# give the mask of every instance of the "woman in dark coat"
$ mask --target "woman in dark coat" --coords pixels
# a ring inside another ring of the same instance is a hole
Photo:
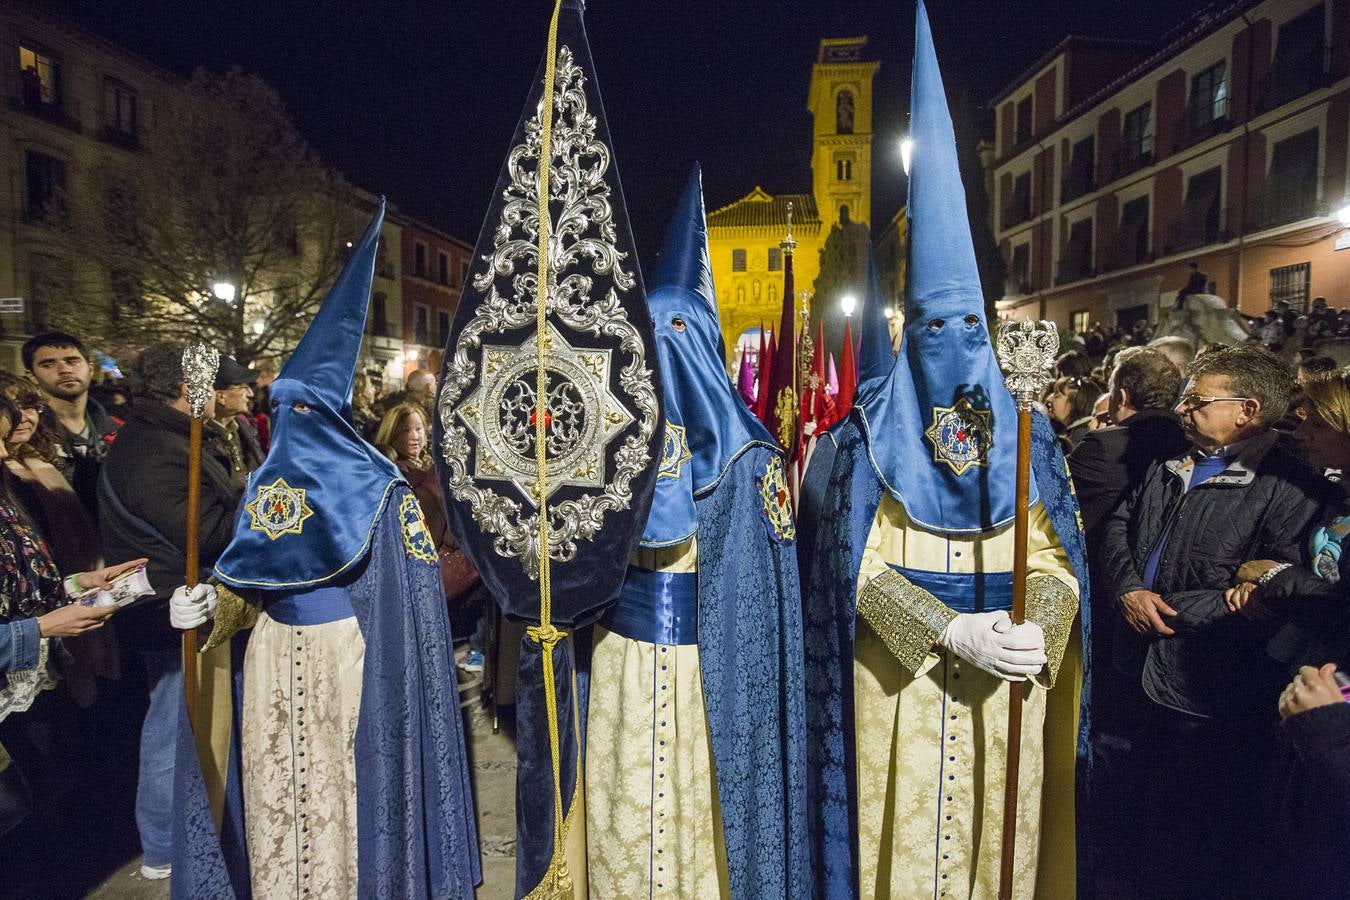
[[[435,541],[440,560],[442,578],[451,617],[452,633],[461,635],[471,633],[473,611],[461,608],[470,591],[478,582],[478,575],[463,553],[457,548],[446,522],[440,484],[429,450],[430,426],[425,420],[426,413],[419,404],[404,402],[393,407],[384,414],[375,435],[374,443],[395,463],[412,490],[422,508],[431,537]]]

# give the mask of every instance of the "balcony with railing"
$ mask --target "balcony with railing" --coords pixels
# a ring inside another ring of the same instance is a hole
[[[1085,253],[1080,255],[1066,257],[1058,261],[1055,284],[1060,285],[1092,277],[1096,274],[1090,254]]]
[[[1315,182],[1305,182],[1285,188],[1273,185],[1266,193],[1252,198],[1247,204],[1245,223],[1247,230],[1254,231],[1269,229],[1325,214],[1325,206],[1317,199],[1317,186]]]
[[[1004,207],[1002,217],[1002,228],[1006,230],[1029,221],[1032,217],[1030,197],[1026,195],[1014,195],[1011,201]]]
[[[1111,269],[1121,269],[1152,261],[1155,257],[1150,249],[1153,245],[1151,233],[1145,231],[1138,234],[1123,235],[1117,240],[1110,253],[1108,264]]]
[[[99,131],[97,136],[99,141],[134,152],[140,149],[138,133],[134,131],[129,131],[109,126],[104,126]]]
[[[1257,95],[1258,112],[1269,111],[1296,99],[1330,83],[1330,49],[1323,47],[1317,50],[1283,58],[1276,57],[1269,72],[1259,88]]]
[[[25,192],[21,194],[20,219],[23,224],[32,226],[48,228],[62,228],[68,221],[68,212],[64,191],[54,190],[43,196],[35,196]]]
[[[1164,252],[1168,254],[1184,252],[1228,240],[1228,234],[1218,226],[1218,222],[1201,219],[1184,219],[1175,223],[1168,228]]]
[[[67,113],[65,106],[59,99],[51,102],[45,102],[31,94],[8,99],[10,108],[77,133],[82,132],[82,127],[77,117]]]
[[[1187,107],[1177,125],[1175,151],[1183,150],[1229,130],[1232,126],[1229,116],[1229,104],[1227,96],[1192,103]]]
[[[1079,166],[1068,171],[1061,182],[1061,203],[1066,203],[1085,195],[1095,188],[1093,173],[1091,166],[1083,167]]]
[[[1151,147],[1146,150],[1137,145],[1127,145],[1119,148],[1113,158],[1112,175],[1113,179],[1119,179],[1149,166],[1155,161],[1154,153]]]

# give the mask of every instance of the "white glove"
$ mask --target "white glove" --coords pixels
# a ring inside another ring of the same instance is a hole
[[[1047,662],[1044,634],[1040,626],[1032,622],[1014,625],[1007,611],[957,614],[945,628],[939,640],[942,646],[979,668],[1004,680],[1018,682],[1038,673]]]
[[[214,617],[218,601],[217,592],[213,585],[201,583],[190,590],[184,585],[175,589],[169,601],[170,621],[173,627],[182,630],[199,627]]]

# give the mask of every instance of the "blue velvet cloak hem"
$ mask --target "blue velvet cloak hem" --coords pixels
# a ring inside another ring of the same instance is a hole
[[[705,705],[713,753],[732,897],[742,898],[807,897],[811,888],[803,874],[810,862],[807,842],[805,685],[801,641],[800,589],[793,541],[778,539],[770,526],[758,481],[777,452],[755,445],[739,456],[713,490],[696,500],[698,524],[698,644]]]
[[[828,482],[816,499],[821,513],[814,529],[814,547],[809,564],[803,564],[805,590],[803,608],[807,690],[808,755],[807,759],[811,894],[819,898],[850,898],[859,896],[855,729],[853,699],[853,646],[855,638],[857,582],[863,551],[885,489],[869,463],[862,429],[854,415],[833,433],[835,446]],[[1047,419],[1036,413],[1032,431],[1032,467],[1042,501],[1079,582],[1084,674],[1078,745],[1080,786],[1088,763],[1090,716],[1088,636],[1090,632],[1086,554],[1076,502],[1065,464]]]
[[[397,485],[379,515],[368,559],[355,569],[348,588],[365,644],[362,696],[355,745],[357,781],[359,897],[472,898],[482,875],[446,606],[438,566],[411,556],[401,524],[400,503],[412,493],[405,485]],[[173,898],[204,898],[252,898],[244,836],[239,739],[243,683],[242,659],[247,635],[239,634],[234,643],[234,719],[222,828],[216,832],[184,706],[180,716],[175,770]]]

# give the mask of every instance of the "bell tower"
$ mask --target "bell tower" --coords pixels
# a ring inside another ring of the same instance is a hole
[[[813,68],[808,99],[808,111],[813,115],[813,192],[820,218],[822,236],[843,219],[870,225],[873,79],[879,63],[862,59],[867,37],[822,39]]]

